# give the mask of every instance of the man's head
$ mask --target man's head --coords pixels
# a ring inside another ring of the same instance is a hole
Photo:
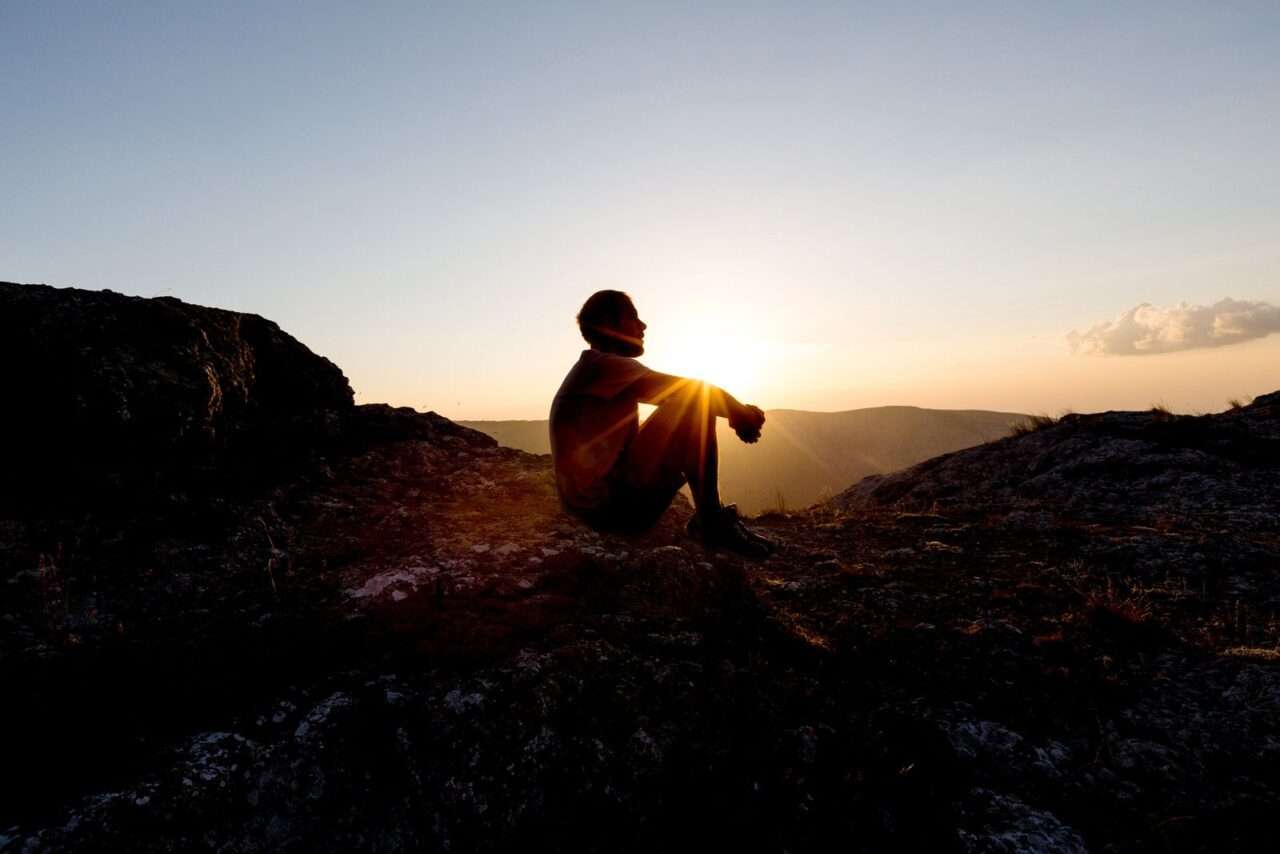
[[[580,330],[583,336],[594,349],[626,356],[638,356],[644,353],[644,331],[647,327],[640,319],[633,303],[626,293],[614,290],[603,290],[595,293],[585,302],[577,317]]]

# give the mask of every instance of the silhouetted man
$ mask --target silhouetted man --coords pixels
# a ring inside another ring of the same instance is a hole
[[[726,548],[750,556],[767,556],[773,544],[741,524],[735,506],[722,506],[719,499],[716,417],[725,417],[743,442],[757,442],[766,417],[758,407],[742,404],[723,390],[704,382],[652,371],[633,358],[643,354],[645,326],[630,298],[621,291],[605,290],[591,295],[577,317],[580,330],[589,345],[565,378],[554,399],[550,415],[551,446],[558,491],[564,505],[596,528],[639,531],[651,527],[668,507],[682,485],[689,484],[697,512],[688,525],[689,533],[709,546]],[[637,403],[656,404],[656,410],[641,426]]]

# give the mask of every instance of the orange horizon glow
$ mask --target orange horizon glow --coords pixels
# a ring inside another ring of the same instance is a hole
[[[1059,341],[997,338],[971,340],[886,342],[852,349],[803,343],[792,346],[744,327],[717,335],[671,335],[653,327],[649,350],[639,359],[651,368],[714,383],[742,400],[765,408],[828,412],[885,406],[1059,414],[1064,411],[1143,410],[1157,403],[1184,413],[1221,411],[1232,398],[1248,398],[1280,389],[1280,335],[1228,347],[1149,356],[1087,356],[1070,354]],[[569,340],[562,356],[563,366],[550,359],[539,382],[501,383],[497,369],[490,389],[473,389],[453,400],[427,397],[410,385],[361,381],[361,375],[349,370],[359,403],[383,402],[434,410],[454,420],[545,420],[552,395],[584,344]]]

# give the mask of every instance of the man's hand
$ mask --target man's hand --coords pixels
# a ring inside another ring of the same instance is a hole
[[[762,428],[765,421],[765,415],[761,409],[753,405],[742,405],[729,418],[730,426],[744,443],[755,443],[760,437]]]

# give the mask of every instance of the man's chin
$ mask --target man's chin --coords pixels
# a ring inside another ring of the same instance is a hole
[[[624,345],[624,355],[631,357],[637,357],[644,354],[645,351],[643,343],[638,343],[634,344],[629,342]]]

